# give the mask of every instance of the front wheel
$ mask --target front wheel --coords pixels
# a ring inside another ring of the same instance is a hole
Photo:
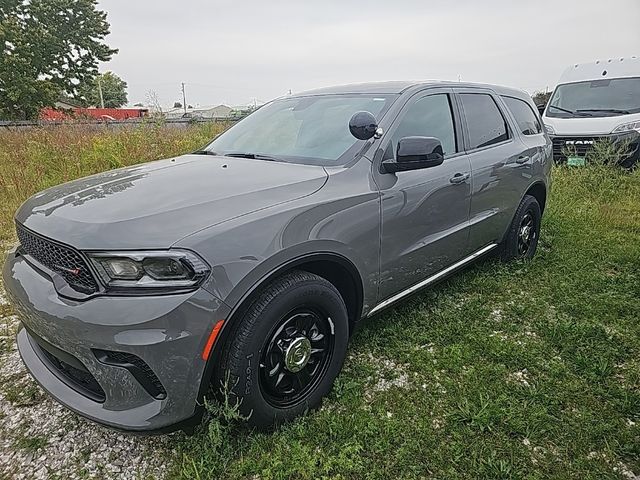
[[[539,240],[541,221],[541,211],[540,206],[536,198],[530,195],[525,195],[517,209],[509,229],[501,245],[501,258],[506,261],[517,259],[531,259],[535,254]]]
[[[343,300],[336,288],[324,278],[307,272],[295,271],[280,277],[267,286],[250,306],[232,332],[223,351],[222,360],[216,376],[218,382],[226,382],[231,402],[238,405],[241,414],[248,417],[249,424],[261,428],[267,428],[290,420],[320,405],[322,399],[330,390],[344,362],[349,334],[347,311]]]

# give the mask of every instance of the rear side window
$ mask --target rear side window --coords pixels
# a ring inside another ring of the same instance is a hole
[[[514,116],[517,122],[520,131],[525,135],[535,135],[542,132],[542,127],[535,113],[528,103],[520,99],[504,96],[501,98],[506,102],[507,106]]]
[[[399,123],[397,128],[393,135],[392,144],[393,152],[397,152],[397,143],[402,138],[410,136],[421,136],[434,137],[439,139],[442,145],[445,156],[456,152],[456,142],[452,111],[448,94],[435,94],[420,98],[410,106]]]
[[[507,126],[506,122],[492,96],[487,94],[459,94],[463,105],[469,135],[470,149],[474,149],[488,146],[502,142],[509,138]]]

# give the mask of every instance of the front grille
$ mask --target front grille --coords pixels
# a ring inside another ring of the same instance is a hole
[[[155,398],[161,399],[166,397],[166,390],[156,375],[146,362],[137,356],[129,353],[116,351],[93,349],[94,353],[99,361],[108,365],[126,368],[150,395]]]
[[[567,160],[566,151],[573,155],[584,157],[593,147],[593,144],[601,139],[600,137],[554,137],[552,141],[553,143],[553,157],[556,162],[563,162]]]
[[[104,391],[93,376],[88,370],[77,368],[69,364],[58,358],[44,348],[40,348],[40,350],[51,364],[63,378],[65,378],[75,390],[95,401],[104,402],[106,397]]]
[[[15,228],[21,245],[25,252],[47,268],[61,275],[74,290],[86,294],[92,294],[98,290],[98,286],[85,261],[79,253],[74,249],[37,234],[18,223]]]

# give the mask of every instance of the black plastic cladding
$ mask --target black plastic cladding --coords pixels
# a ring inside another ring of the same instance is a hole
[[[106,396],[104,391],[93,376],[88,370],[81,370],[65,362],[43,348],[39,348],[44,355],[55,368],[59,374],[63,376],[72,383],[76,390],[80,393],[98,402],[104,402]]]
[[[145,361],[133,354],[123,352],[93,349],[94,353],[100,362],[108,365],[126,368],[151,396],[158,399],[166,398],[166,390],[156,375]]]

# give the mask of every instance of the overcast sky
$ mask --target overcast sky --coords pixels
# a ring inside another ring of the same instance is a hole
[[[185,81],[188,103],[193,105],[248,104],[255,99],[262,102],[284,94],[328,85],[371,81],[417,79],[445,79],[497,83],[522,88],[530,92],[553,87],[562,70],[570,64],[620,56],[640,55],[640,0],[539,0],[526,2],[510,0],[386,0],[335,0],[313,1],[291,0],[99,0],[99,7],[107,12],[112,29],[107,43],[121,51],[102,70],[112,70],[129,83],[129,103],[146,102],[149,91],[154,91],[164,106],[181,100],[180,83]]]

